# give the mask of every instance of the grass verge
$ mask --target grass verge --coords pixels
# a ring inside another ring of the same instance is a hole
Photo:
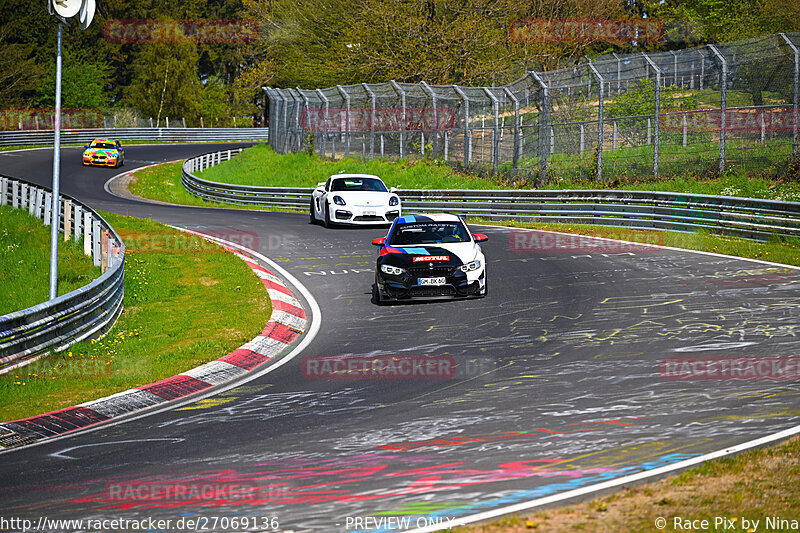
[[[733,457],[714,460],[659,481],[627,488],[608,496],[569,506],[532,512],[527,515],[509,517],[487,524],[453,529],[453,533],[514,533],[535,531],[620,532],[639,532],[695,530],[726,531],[722,523],[715,525],[715,517],[726,517],[732,522],[727,531],[797,531],[800,520],[800,509],[797,504],[797,496],[800,492],[800,437],[795,437],[783,443],[772,447],[748,451]],[[708,520],[708,527],[676,527],[675,517],[685,520]],[[769,528],[765,521],[769,517],[779,517],[790,522]],[[666,528],[657,530],[655,524],[658,517],[666,518]],[[758,527],[754,527],[753,520],[759,520]]]
[[[44,226],[42,221],[29,214],[26,210],[13,208],[9,206],[0,206],[0,289],[0,315],[22,310],[49,300],[50,226]],[[84,255],[82,241],[61,241],[59,242],[58,265],[58,294],[63,295],[87,284],[101,275],[100,267],[94,267],[91,258]]]
[[[0,376],[0,420],[12,420],[63,408],[172,376],[229,353],[261,332],[271,312],[271,304],[265,288],[244,262],[217,246],[152,221],[103,213],[104,217],[117,231],[127,246],[124,311],[106,337],[94,342],[79,342],[65,352],[50,355],[17,371]]]
[[[362,161],[353,159],[327,160],[307,153],[277,154],[265,143],[247,149],[231,161],[209,168],[198,175],[204,179],[225,183],[264,186],[313,187],[333,174],[349,172],[375,174],[381,177],[387,185],[407,189],[503,189],[529,187],[523,180],[515,181],[502,173],[498,176],[465,174],[439,161],[418,160],[412,161]],[[700,178],[689,169],[699,167],[691,163],[683,174],[657,180],[645,176],[651,171],[652,147],[640,147],[603,154],[607,163],[626,170],[616,179],[599,182],[584,178],[584,172],[560,171],[557,166],[567,161],[553,161],[552,175],[557,176],[540,188],[546,189],[619,189],[673,191],[700,194],[724,195],[792,201],[800,201],[800,183],[774,180],[765,177],[749,176],[742,170],[728,172],[718,177]],[[587,153],[583,159],[575,158],[574,165],[591,167],[592,155]],[[761,149],[764,154],[774,154],[774,150],[767,147]],[[631,174],[631,169],[637,170],[637,164],[645,170]]]
[[[660,246],[664,246],[709,252],[800,266],[800,242],[794,240],[778,242],[758,242],[701,233],[684,233],[665,231],[654,231],[574,224],[535,223],[514,221],[495,221],[479,218],[469,219],[470,224],[482,224],[506,226],[594,236]]]

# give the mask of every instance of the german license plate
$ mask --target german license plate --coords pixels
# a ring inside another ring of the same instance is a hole
[[[418,285],[438,286],[445,285],[446,282],[445,277],[435,277],[433,278],[418,278]]]

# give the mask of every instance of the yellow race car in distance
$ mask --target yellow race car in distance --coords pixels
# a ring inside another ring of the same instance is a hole
[[[116,167],[124,165],[124,151],[119,141],[112,139],[96,138],[90,144],[84,146],[84,151],[82,155],[82,165],[105,166]]]

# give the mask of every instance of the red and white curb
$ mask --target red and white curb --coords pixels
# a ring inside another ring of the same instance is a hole
[[[0,448],[12,448],[22,446],[82,429],[156,406],[187,397],[216,386],[231,382],[263,365],[286,350],[297,338],[307,330],[308,322],[303,306],[279,277],[269,270],[261,266],[244,250],[234,250],[218,240],[199,233],[188,231],[218,244],[247,263],[265,286],[272,301],[273,311],[262,333],[236,350],[220,358],[175,376],[99,399],[56,411],[32,417],[0,424]]]

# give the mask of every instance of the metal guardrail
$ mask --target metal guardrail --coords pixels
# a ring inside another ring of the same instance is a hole
[[[800,203],[733,197],[665,192],[599,190],[400,190],[396,193],[402,198],[404,211],[447,212],[496,220],[519,220],[537,222],[602,225],[628,228],[688,232],[704,231],[754,240],[767,240],[773,237],[800,237]],[[182,183],[190,193],[210,201],[293,210],[308,210],[312,188],[264,187],[218,183],[198,178],[194,173],[229,159],[240,153],[240,149],[205,154],[185,160],[182,171]]]
[[[172,142],[202,142],[227,141],[267,140],[269,128],[99,128],[95,129],[62,130],[61,135],[62,144],[87,143],[98,137],[108,137],[123,141],[142,140]],[[54,141],[54,132],[50,130],[25,130],[21,131],[0,131],[0,146],[27,145],[52,145]]]
[[[93,258],[94,265],[102,267],[102,275],[87,285],[53,300],[23,310],[0,316],[0,373],[4,373],[35,360],[53,350],[62,351],[74,343],[97,334],[111,326],[121,311],[124,293],[124,243],[110,225],[95,210],[68,196],[60,194],[60,231],[65,240],[82,238],[84,252]],[[25,209],[31,214],[49,223],[53,201],[51,190],[17,178],[0,176],[0,205],[9,205],[18,209]]]

